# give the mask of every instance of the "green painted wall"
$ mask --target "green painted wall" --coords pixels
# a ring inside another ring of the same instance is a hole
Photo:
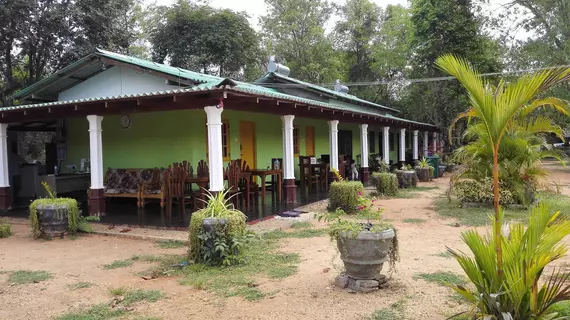
[[[194,166],[200,159],[206,159],[207,144],[206,139],[206,113],[200,110],[174,111],[131,114],[131,127],[124,129],[120,126],[120,116],[107,116],[102,120],[103,140],[103,168],[134,168],[165,167],[176,161],[189,160]],[[253,113],[225,110],[222,115],[223,120],[229,120],[231,160],[240,158],[239,121],[254,121],[256,125],[256,159],[258,168],[265,168],[272,158],[282,158],[282,122],[279,116],[268,114]],[[67,161],[62,165],[63,170],[67,170],[67,165],[74,164],[79,168],[81,158],[89,158],[89,150],[88,121],[84,118],[67,119]],[[306,126],[315,126],[315,153],[318,158],[322,154],[329,154],[328,121],[302,118],[295,118],[294,124],[299,130],[300,155],[306,155]],[[352,131],[354,156],[360,154],[360,130],[356,124],[339,124],[339,129]],[[299,177],[298,159],[295,163],[295,176]]]

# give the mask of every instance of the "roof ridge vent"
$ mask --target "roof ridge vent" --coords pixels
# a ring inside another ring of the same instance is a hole
[[[341,93],[348,93],[349,91],[349,90],[348,86],[344,85],[341,84],[340,79],[337,79],[334,86],[334,90]]]
[[[267,67],[268,71],[268,72],[272,72],[280,74],[286,76],[288,76],[290,72],[290,68],[284,65],[277,63],[274,55],[273,55],[269,57],[269,62]]]

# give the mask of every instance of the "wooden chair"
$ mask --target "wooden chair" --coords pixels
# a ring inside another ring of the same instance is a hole
[[[164,208],[167,202],[167,180],[164,180],[163,172],[167,170],[163,169],[154,168],[152,171],[152,177],[149,182],[148,179],[141,179],[140,192],[140,203],[139,207],[144,207],[148,199],[156,199],[160,201],[161,208]]]
[[[279,169],[282,170],[283,170],[283,159],[281,158],[272,158],[271,163],[271,169],[273,170],[277,169],[275,165],[275,162],[278,161],[279,163]],[[278,190],[277,185],[277,179],[275,176],[271,176],[271,189],[272,191],[276,191]]]
[[[250,181],[249,180],[250,187],[249,194],[247,194],[246,185],[247,181],[245,181],[245,178],[241,179],[240,180],[240,194],[243,198],[243,196],[247,196],[249,200],[254,199],[259,199],[259,187],[252,177],[249,177]],[[240,166],[240,174],[244,172],[246,172],[250,170],[250,168],[246,161],[241,159],[236,160],[239,162]],[[262,182],[262,187],[263,185],[263,180]]]
[[[305,156],[299,156],[300,175],[300,179],[301,185],[304,190],[308,185],[308,190],[309,192],[313,183],[318,189],[319,183],[319,175],[317,175],[313,172],[310,160],[311,157]]]
[[[186,186],[186,179],[188,174],[186,170],[183,165],[178,163],[174,163],[173,165],[169,166],[168,170],[168,178],[167,182],[168,190],[169,207],[171,208],[173,201],[176,200],[179,205],[179,209],[181,216],[184,214],[184,208],[187,203],[192,203],[192,194],[187,191]],[[167,213],[171,212],[170,209]]]
[[[340,176],[344,179],[346,179],[346,173],[345,156],[343,155],[339,155],[338,160],[338,169]]]
[[[209,170],[207,162],[203,160],[200,160],[198,163],[197,168],[197,172],[196,172],[198,177],[208,177],[209,175]]]
[[[325,190],[327,190],[329,186],[329,178],[330,165],[328,164],[324,164],[324,166],[320,168],[318,173],[317,174],[319,177],[318,181],[319,181],[321,187]]]
[[[235,160],[231,160],[228,165],[225,171],[225,175],[227,180],[228,195],[233,197],[232,198],[236,207],[239,203],[239,199],[241,168],[241,161]]]

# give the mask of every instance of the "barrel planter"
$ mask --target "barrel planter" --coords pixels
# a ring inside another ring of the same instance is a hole
[[[41,233],[46,236],[50,237],[57,236],[63,237],[68,229],[68,223],[69,209],[67,205],[63,204],[41,204],[36,207],[40,228]]]
[[[362,231],[355,237],[351,231],[341,232],[337,241],[337,245],[348,276],[357,279],[376,279],[380,274],[384,263],[388,260],[393,238],[396,234],[392,228],[381,232]]]
[[[430,168],[417,167],[415,170],[416,173],[419,181],[422,182],[427,182],[431,180]]]

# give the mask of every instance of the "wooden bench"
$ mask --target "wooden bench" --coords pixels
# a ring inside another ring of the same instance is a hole
[[[104,194],[106,198],[136,198],[138,207],[144,207],[144,199],[151,198],[157,198],[161,200],[161,206],[164,207],[164,200],[166,197],[162,183],[160,183],[160,171],[156,168],[143,168],[139,169],[131,168],[109,168],[106,173],[104,181],[105,187],[105,192]],[[156,191],[157,185],[159,191]]]

